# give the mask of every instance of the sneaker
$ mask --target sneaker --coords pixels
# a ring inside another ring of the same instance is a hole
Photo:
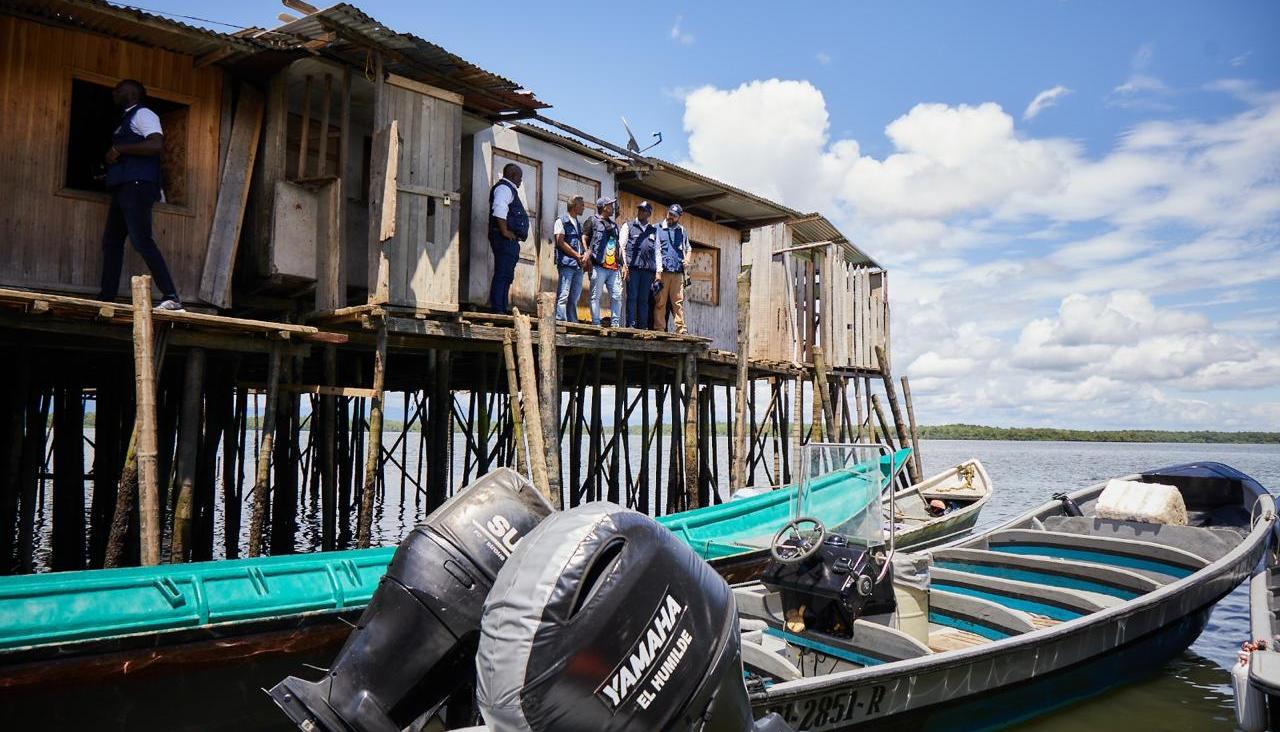
[[[154,307],[158,310],[176,312],[184,312],[185,310],[183,306],[179,300],[171,298],[163,300],[163,301]]]

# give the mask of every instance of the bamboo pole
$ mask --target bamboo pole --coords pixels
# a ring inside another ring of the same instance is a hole
[[[530,318],[515,309],[514,322],[517,364],[520,380],[520,393],[523,399],[524,419],[528,444],[528,460],[535,485],[548,501],[554,504],[556,500],[550,489],[544,439],[545,433],[542,424],[538,395],[539,389],[535,368]]]
[[[862,386],[863,382],[862,378],[856,376],[853,378],[855,394],[854,398],[857,424],[855,438],[854,442],[861,442],[863,438],[863,425],[865,421],[864,408],[863,390]]]
[[[383,406],[387,352],[387,326],[384,320],[378,323],[372,386],[373,394],[371,398],[368,425],[368,455],[366,460],[363,486],[357,524],[357,548],[368,548],[371,544],[372,515],[374,504],[374,495],[381,470],[382,458]]]
[[[912,457],[917,475],[922,476],[923,472],[919,441],[919,431],[915,416],[909,381],[907,376],[903,374],[900,378],[903,389],[903,397],[905,401],[909,423],[911,442],[913,449]]]
[[[879,433],[883,438],[884,443],[892,450],[897,449],[893,439],[886,416],[881,405],[878,394],[872,394],[870,398],[874,413],[878,420],[880,426]]]
[[[280,377],[281,352],[279,348],[273,346],[268,357],[268,373],[265,400],[261,422],[261,437],[257,460],[254,485],[252,490],[253,502],[250,520],[248,548],[248,557],[259,557],[262,552],[263,529],[268,509],[270,473],[270,458],[273,451],[276,425],[276,416]]]
[[[747,442],[750,425],[747,420],[750,355],[750,308],[749,304],[752,272],[750,265],[745,265],[737,278],[737,358],[733,445],[733,463],[731,469],[730,496],[747,484],[748,458]]]
[[[560,397],[561,393],[555,341],[556,327],[555,314],[556,294],[548,292],[538,294],[539,326],[539,348],[538,352],[542,391],[539,400],[548,477],[548,490],[552,498],[552,505],[557,509],[563,508],[563,501],[560,477]]]
[[[506,371],[509,403],[508,410],[512,424],[512,440],[514,444],[515,466],[516,471],[522,474],[528,474],[528,466],[527,453],[524,442],[524,428],[521,413],[517,371],[514,354],[512,333],[508,332],[504,335],[503,348],[503,354]]]
[[[882,345],[876,345],[874,350],[884,384],[887,399],[894,419],[899,445],[906,446],[910,444],[907,428],[897,396],[894,382],[889,367],[889,362]],[[914,462],[908,462],[908,470],[912,483],[918,483],[922,479]]]
[[[145,275],[132,277],[133,331],[138,431],[137,456],[138,470],[139,518],[142,566],[159,565],[161,557],[161,509],[159,497],[156,422],[156,377],[153,358],[153,336],[151,296],[151,278]]]
[[[815,408],[815,413],[820,412],[820,417],[824,421],[827,440],[835,440],[838,428],[834,407],[832,403],[824,351],[821,347],[815,347],[814,351],[815,401],[821,398],[821,409]]]
[[[190,561],[193,510],[196,474],[197,451],[200,438],[201,400],[205,367],[205,351],[200,348],[193,348],[187,353],[185,380],[181,406],[177,465],[178,493],[174,508],[169,561],[174,564]]]

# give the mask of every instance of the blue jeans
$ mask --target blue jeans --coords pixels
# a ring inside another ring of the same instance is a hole
[[[490,242],[494,257],[494,264],[489,301],[490,308],[494,313],[510,314],[509,294],[510,288],[514,280],[514,273],[519,257],[520,247],[518,242],[504,239],[499,235],[490,234]]]
[[[614,326],[620,326],[624,321],[623,315],[624,305],[622,294],[623,280],[619,271],[596,266],[591,280],[590,301],[590,311],[593,325],[599,326],[601,322],[600,311],[601,293],[606,286],[609,290]]]
[[[652,287],[657,273],[653,270],[631,269],[626,284],[626,323],[628,327],[644,329],[652,329],[653,296]]]
[[[558,265],[558,275],[557,297],[555,317],[559,320],[577,323],[578,304],[581,296],[583,272],[578,265]]]

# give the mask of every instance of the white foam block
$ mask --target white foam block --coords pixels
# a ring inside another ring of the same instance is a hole
[[[1182,496],[1176,487],[1163,484],[1111,479],[1100,495],[1095,506],[1095,516],[1099,518],[1184,526],[1188,523],[1186,507]]]

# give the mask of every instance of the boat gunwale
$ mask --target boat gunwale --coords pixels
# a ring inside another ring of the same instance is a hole
[[[1149,592],[1111,607],[1045,628],[1041,628],[996,642],[883,664],[878,666],[777,683],[765,690],[751,695],[752,707],[770,705],[827,691],[834,687],[870,684],[892,678],[939,672],[970,664],[976,659],[1001,653],[1022,652],[1050,642],[1062,641],[1088,626],[1106,624],[1154,609],[1200,585],[1219,578],[1231,570],[1258,547],[1275,528],[1275,499],[1266,489],[1255,481],[1242,482],[1242,491],[1254,494],[1254,505],[1263,504],[1261,514],[1271,513],[1271,520],[1256,520],[1236,546],[1219,558],[1192,573]],[[977,541],[987,534],[1030,520],[1059,502],[1052,499],[981,534],[972,535],[935,548],[963,548],[964,543]],[[1107,485],[1104,481],[1067,494],[1075,501],[1101,493]],[[1123,476],[1120,480],[1137,480],[1148,474],[1139,472]],[[1090,652],[1076,662],[1064,664],[1063,669],[1099,654]],[[1250,566],[1244,570],[1246,578],[1253,570]]]

